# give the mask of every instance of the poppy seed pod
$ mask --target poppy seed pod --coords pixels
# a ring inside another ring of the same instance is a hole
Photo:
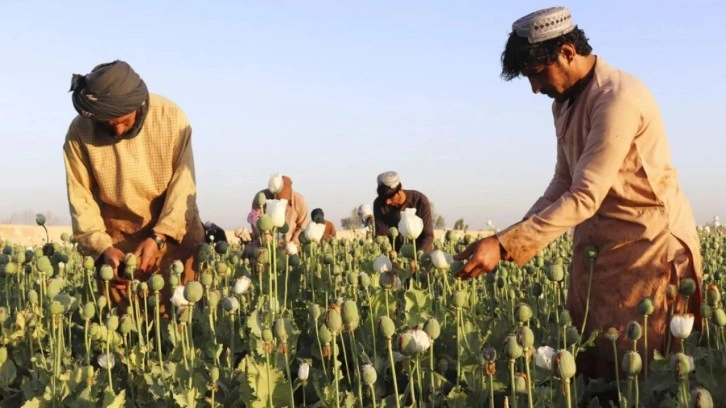
[[[82,316],[84,320],[88,320],[92,319],[95,315],[96,311],[96,305],[92,302],[87,302],[82,310]]]
[[[35,220],[37,225],[42,226],[44,226],[46,222],[46,217],[42,214],[38,213],[36,216]]]
[[[335,335],[339,334],[342,328],[342,318],[340,313],[337,307],[331,307],[327,309],[325,317],[325,324],[331,332],[331,333]]]
[[[721,297],[719,289],[717,285],[713,283],[710,283],[707,288],[707,296],[708,304],[713,307],[719,305],[720,301],[721,301]]]
[[[528,383],[526,374],[521,372],[516,372],[514,376],[514,388],[516,393],[521,394],[526,394],[528,391]]]
[[[233,313],[237,311],[239,308],[239,302],[237,298],[235,297],[228,297],[230,296],[226,297],[222,300],[222,307],[225,311],[229,313]]]
[[[702,387],[698,387],[691,391],[691,396],[692,406],[695,408],[712,408],[714,405],[713,399],[709,391]]]
[[[534,334],[532,330],[529,326],[520,326],[516,332],[516,336],[519,343],[525,350],[531,349],[533,347],[535,340]]]
[[[391,318],[387,316],[380,316],[378,323],[379,329],[381,333],[384,337],[388,339],[392,337],[395,332],[395,325]]]
[[[345,327],[348,331],[352,331],[356,329],[359,325],[360,321],[360,316],[358,310],[357,305],[354,301],[350,300],[346,300],[343,304],[342,309],[342,316]]]
[[[623,372],[629,376],[629,377],[633,377],[638,375],[642,369],[642,360],[640,354],[632,350],[625,353],[622,360],[621,364]]]
[[[453,305],[458,308],[459,308],[463,307],[466,303],[466,292],[462,290],[459,290],[454,293],[453,298]]]
[[[605,335],[610,341],[615,342],[619,337],[619,331],[613,327],[611,327],[606,331]]]
[[[112,332],[116,330],[119,326],[119,317],[115,315],[112,315],[107,318],[106,323],[106,328],[107,330]]]
[[[319,338],[322,344],[328,344],[332,341],[332,337],[333,337],[331,332],[325,324],[322,324],[319,329]]]
[[[84,258],[83,265],[84,269],[89,270],[91,270],[95,268],[95,262],[93,258],[89,256],[87,256]]]
[[[7,348],[3,346],[4,347],[0,347],[0,365],[4,364],[7,360],[8,354]]]
[[[137,257],[132,253],[127,253],[124,258],[124,262],[126,265],[126,267],[130,267],[135,268],[137,265]]]
[[[722,327],[726,326],[726,313],[723,309],[719,308],[714,311],[713,318],[714,322],[720,327]]]
[[[394,227],[390,227],[392,228],[389,228],[389,235],[393,238],[395,239],[399,234],[398,228]]]
[[[431,340],[435,340],[439,337],[441,332],[441,328],[439,322],[434,318],[429,318],[424,325],[423,329],[431,339]]]
[[[598,249],[596,246],[592,245],[587,245],[585,248],[586,255],[589,261],[590,259],[591,261],[596,259],[598,255]]]
[[[504,354],[508,359],[513,360],[518,358],[522,356],[523,352],[522,347],[518,343],[515,335],[510,334],[505,338],[504,343],[504,348],[503,350]]]
[[[213,277],[211,273],[207,272],[202,272],[200,278],[200,282],[202,286],[206,288],[210,287],[213,283]]]
[[[264,193],[260,192],[261,193],[258,193],[255,199],[255,203],[257,208],[262,208],[265,204],[267,199]]]
[[[628,322],[625,328],[626,334],[629,339],[634,342],[640,339],[642,335],[642,327],[638,322],[633,320],[633,321]]]
[[[672,360],[672,366],[675,372],[676,378],[681,379],[685,378],[692,369],[688,356],[680,352],[673,355]]]
[[[271,342],[273,339],[273,334],[271,330],[269,329],[264,329],[262,332],[262,340],[265,342]]]
[[[569,380],[575,376],[576,372],[576,366],[574,358],[570,352],[563,349],[554,354],[552,361],[552,369],[554,374],[558,377],[564,380]]]
[[[549,265],[546,269],[546,275],[549,280],[555,282],[559,282],[563,280],[565,275],[564,266],[560,263]]]
[[[654,306],[651,298],[647,297],[645,297],[639,302],[638,307],[639,311],[642,315],[647,316],[651,315],[654,311]]]
[[[271,216],[267,214],[263,214],[265,215],[260,216],[258,220],[257,221],[257,227],[261,232],[265,233],[271,231],[274,227],[274,222]]]
[[[569,326],[566,328],[565,337],[568,345],[577,344],[580,340],[580,334],[577,328],[573,326]]]
[[[282,317],[280,317],[275,320],[274,329],[274,333],[276,338],[282,342],[286,342],[289,336],[288,331],[286,319]]]
[[[681,279],[680,284],[678,289],[680,294],[684,296],[691,296],[696,290],[696,283],[693,279],[689,278],[685,278]]]
[[[370,386],[376,383],[377,377],[377,372],[372,364],[365,364],[361,369],[362,378],[364,384]]]
[[[125,335],[131,332],[134,326],[133,320],[127,315],[123,315],[120,320],[120,331],[122,335]]]
[[[529,321],[532,317],[533,313],[531,308],[528,304],[524,303],[520,303],[515,310],[516,320],[521,323],[525,323]]]
[[[113,268],[109,265],[103,265],[100,269],[99,274],[102,280],[106,281],[110,281],[114,276]]]
[[[706,319],[710,319],[712,317],[713,313],[712,308],[707,304],[702,304],[701,309],[701,313],[702,317]]]
[[[216,383],[218,380],[220,376],[220,372],[218,367],[215,366],[211,368],[210,373],[210,380],[212,383]]]
[[[563,309],[559,316],[559,321],[561,326],[566,326],[571,324],[572,322],[571,316],[568,310],[567,309]]]
[[[204,294],[204,290],[200,282],[196,281],[190,281],[185,285],[183,295],[186,300],[191,303],[195,303],[201,300]]]

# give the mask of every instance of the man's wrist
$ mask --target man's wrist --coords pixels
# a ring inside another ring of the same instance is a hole
[[[167,237],[163,234],[153,232],[150,238],[155,241],[159,250],[160,250],[166,245]]]

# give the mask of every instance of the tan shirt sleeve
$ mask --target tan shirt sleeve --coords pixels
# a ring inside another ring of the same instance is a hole
[[[87,156],[81,143],[75,135],[77,131],[74,125],[70,126],[63,148],[66,173],[67,192],[74,236],[83,252],[96,259],[102,255],[105,250],[113,245],[111,236],[106,232],[105,224],[102,217],[99,205],[92,190],[95,183]]]
[[[297,240],[299,236],[306,227],[307,226],[308,208],[306,201],[301,195],[297,195],[295,203],[296,209],[296,226],[294,230],[291,235],[291,240]]]
[[[179,135],[176,139],[173,154],[173,173],[167,189],[165,200],[161,213],[153,231],[167,236],[180,243],[188,229],[187,213],[189,204],[195,202],[196,192],[195,172],[191,139],[192,135],[191,127],[184,113],[177,111],[177,124]]]
[[[637,107],[627,96],[609,93],[602,96],[595,102],[592,110],[590,131],[586,138],[585,146],[573,172],[574,176],[570,188],[552,203],[527,219],[497,234],[498,239],[510,258],[520,266],[524,264],[538,252],[569,229],[593,216],[611,188],[641,126],[643,118]]]

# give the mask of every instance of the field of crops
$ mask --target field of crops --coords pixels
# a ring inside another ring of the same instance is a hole
[[[676,315],[670,329],[683,341],[681,354],[643,356],[642,327],[651,307],[645,299],[639,306],[645,320],[629,322],[625,332],[584,333],[572,325],[564,305],[572,240],[565,234],[523,268],[504,262],[495,272],[467,282],[455,280],[452,273],[462,265],[450,257],[478,237],[450,230],[431,253],[422,253],[407,243],[396,253],[387,237],[321,241],[319,225],[311,223],[298,246],[272,239],[276,227],[266,214],[257,222],[266,232],[263,244],[244,259],[242,242],[225,242],[199,247],[200,277],[182,287],[179,283],[180,264],[173,266],[168,279],[156,276],[147,282],[134,282],[129,287],[132,305],[123,316],[96,290],[94,260],[82,256],[67,235],[62,241],[31,248],[4,241],[0,261],[0,405],[35,407],[209,407],[251,406],[256,407],[554,407],[598,406],[591,395],[606,385],[578,375],[573,358],[597,336],[628,336],[634,347],[619,358],[617,390],[623,406],[659,407],[723,406],[726,396],[726,314],[722,308],[724,235],[720,230],[700,230],[704,260],[704,334],[692,331],[693,317]],[[174,288],[172,318],[160,318],[156,300],[165,284]],[[691,281],[673,288],[673,296],[690,296]],[[417,228],[404,225],[391,233],[413,238]],[[127,272],[133,273],[134,256],[126,257]]]

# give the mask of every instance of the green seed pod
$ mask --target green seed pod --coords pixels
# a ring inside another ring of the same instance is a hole
[[[171,268],[173,273],[178,275],[182,273],[185,270],[184,265],[180,260],[176,260],[172,263]]]
[[[331,332],[325,324],[321,324],[318,331],[319,337],[320,340],[322,344],[329,344],[332,340],[333,337]]]
[[[36,216],[35,220],[38,226],[44,226],[46,222],[46,218],[43,214],[37,213]]]
[[[102,311],[107,305],[107,298],[103,295],[102,295],[97,298],[97,305],[100,311],[101,310]]]
[[[413,244],[409,243],[406,243],[401,246],[399,250],[399,254],[403,257],[411,259],[414,259],[415,253]]]
[[[60,314],[64,313],[65,309],[63,305],[63,304],[58,301],[54,300],[55,301],[52,301],[49,308],[51,315],[60,315]]]
[[[713,315],[713,319],[717,326],[722,327],[726,326],[726,312],[722,309],[720,308],[715,310]]]
[[[708,304],[713,307],[720,304],[721,298],[720,292],[718,286],[712,283],[707,286],[706,296],[707,295]]]
[[[580,340],[580,335],[577,328],[573,326],[569,326],[566,328],[565,335],[568,347],[570,345],[577,344]]]
[[[93,258],[89,256],[86,256],[84,259],[83,264],[83,268],[87,270],[93,270],[95,267],[95,262]]]
[[[33,305],[37,305],[38,303],[38,292],[33,289],[28,292],[28,301]]]
[[[269,329],[264,329],[262,332],[262,337],[263,341],[267,342],[271,342],[273,339],[273,334],[271,330]]]
[[[7,348],[3,346],[4,347],[0,347],[0,365],[4,364],[7,360],[8,354]]]
[[[49,274],[53,272],[53,267],[49,257],[47,256],[42,255],[36,259],[36,266],[39,272],[47,274]]]
[[[106,323],[106,328],[107,330],[112,332],[116,330],[119,326],[119,317],[115,315],[112,315],[107,318]]]
[[[282,234],[287,234],[287,233],[289,230],[289,226],[286,221],[282,226],[278,228],[278,232]],[[305,234],[300,234],[303,235]]]
[[[564,266],[561,264],[556,264],[546,267],[546,275],[549,280],[555,282],[559,282],[563,280],[565,275]]]
[[[17,271],[17,264],[13,263],[9,263],[5,265],[4,272],[9,275],[12,275],[16,273]]]
[[[151,277],[150,281],[151,283],[151,287],[154,292],[157,292],[162,290],[164,286],[164,279],[161,275],[157,274],[156,274]]]
[[[343,324],[341,315],[337,307],[329,307],[326,312],[325,319],[325,323],[328,328],[332,334],[336,335],[340,333]]]
[[[89,320],[95,317],[96,311],[96,306],[92,301],[91,303],[90,301],[85,304],[83,309],[82,316],[85,320]]]
[[[381,333],[386,339],[392,338],[395,332],[395,325],[391,318],[387,316],[381,316],[378,321],[378,326]]]
[[[210,308],[214,309],[217,305],[221,299],[221,294],[219,290],[210,290],[208,293],[208,301]]]
[[[123,315],[120,320],[120,331],[122,335],[125,335],[129,333],[133,330],[134,326],[133,320],[128,316],[127,315]]]
[[[124,258],[124,262],[126,265],[126,267],[136,268],[137,264],[137,260],[136,256],[132,253],[127,253]]]
[[[714,404],[713,399],[709,391],[702,387],[698,387],[691,391],[691,403],[690,407],[697,408],[713,408]]]
[[[514,376],[514,384],[515,384],[514,388],[516,393],[521,394],[527,394],[528,390],[528,387],[526,374],[520,372],[516,372]]]
[[[621,365],[624,373],[630,377],[633,377],[638,375],[642,369],[642,362],[641,357],[638,352],[632,351],[627,351],[623,357]]]
[[[309,308],[310,313],[313,320],[318,320],[321,315],[321,309],[319,305],[317,304],[311,304]]]
[[[642,328],[640,324],[636,321],[629,321],[626,326],[625,329],[627,337],[632,341],[636,341],[640,339],[642,335]]]
[[[431,340],[435,340],[439,337],[441,332],[441,328],[439,322],[434,318],[429,318],[424,325],[423,329],[427,334]]]
[[[62,242],[70,242],[71,238],[70,234],[66,233],[68,232],[64,232],[61,234],[61,238]]]
[[[227,253],[228,249],[228,242],[226,241],[217,241],[214,248],[217,254],[223,255]]]
[[[397,227],[392,227],[390,228],[389,229],[389,234],[394,240],[399,234]]]
[[[23,264],[26,260],[26,252],[22,251],[23,250],[18,250],[14,257],[16,263],[21,264]]]
[[[678,288],[676,285],[670,284],[666,287],[666,299],[668,304],[672,303],[676,300],[678,292]]]
[[[534,342],[535,342],[535,338],[534,334],[532,330],[529,326],[520,326],[516,332],[516,337],[519,344],[526,350],[533,348]]]
[[[458,308],[464,307],[466,303],[467,297],[466,292],[462,291],[463,290],[459,290],[454,293],[453,298],[453,305]]]
[[[233,313],[237,311],[239,308],[239,302],[237,298],[235,297],[225,297],[222,301],[222,307],[225,311],[229,313]]]
[[[515,335],[510,334],[505,338],[504,343],[504,351],[503,349],[504,354],[508,359],[513,360],[518,358],[522,356],[523,352],[522,347],[518,343]]]
[[[201,284],[197,281],[190,281],[185,285],[183,295],[186,300],[191,303],[195,303],[201,300],[204,294],[204,290]]]
[[[531,286],[531,291],[532,295],[536,298],[538,298],[542,295],[543,291],[543,288],[541,284],[542,283],[536,282]]]
[[[145,282],[141,282],[139,286],[139,293],[143,295],[144,294],[148,293],[149,287],[149,286],[148,282],[144,281]]]
[[[231,268],[226,263],[222,262],[216,264],[216,272],[219,276],[224,277],[232,276],[231,275]]]
[[[101,328],[98,323],[92,323],[89,330],[89,333],[92,338],[98,338],[99,335],[101,331]]]
[[[680,352],[673,355],[672,360],[672,365],[677,378],[680,379],[687,378],[688,374],[692,369],[688,356]]]
[[[212,383],[216,383],[219,379],[220,375],[220,371],[218,367],[215,366],[210,369],[210,380]]]
[[[680,282],[679,289],[678,287],[679,293],[683,296],[691,296],[696,290],[696,283],[693,279],[689,278],[683,278]]]
[[[557,352],[552,358],[552,369],[554,374],[558,377],[564,380],[569,380],[575,376],[576,372],[576,366],[574,358],[570,352],[564,349]]]
[[[588,259],[592,261],[596,259],[598,255],[598,249],[596,246],[592,245],[587,245],[585,248],[586,255]]]
[[[271,231],[274,227],[273,219],[272,219],[270,215],[264,214],[258,218],[257,223],[257,228],[263,233],[265,233]]]
[[[360,317],[357,305],[354,301],[350,300],[346,300],[343,304],[342,309],[342,314],[343,322],[345,326],[348,331],[352,331],[356,329],[359,325],[360,321]]]
[[[560,325],[563,326],[571,325],[572,323],[571,315],[567,309],[563,309],[559,316]]]
[[[517,321],[521,323],[525,323],[529,321],[532,317],[533,313],[531,307],[525,303],[520,303],[515,310],[515,316]]]
[[[709,305],[704,303],[701,307],[701,313],[702,317],[706,319],[710,319],[712,317],[713,313],[712,309]]]
[[[274,329],[274,333],[276,338],[282,342],[286,342],[289,336],[288,329],[288,324],[285,318],[280,317],[275,320]]]
[[[365,385],[370,386],[376,383],[377,377],[377,372],[372,364],[365,364],[361,369],[361,376]]]
[[[654,310],[654,306],[651,298],[647,297],[644,297],[639,303],[638,308],[640,313],[645,316],[648,316],[652,314]]]
[[[100,269],[99,274],[102,280],[106,281],[110,281],[114,278],[114,274],[113,269],[110,265],[103,265]]]
[[[207,272],[203,272],[200,277],[200,281],[203,287],[208,288],[213,284],[213,276],[211,273]]]
[[[371,280],[369,275],[365,272],[361,272],[358,276],[359,276],[359,283],[361,287],[365,289],[369,288],[371,284]]]
[[[449,367],[449,361],[445,358],[439,358],[436,365],[436,372],[443,374],[447,372]]]

